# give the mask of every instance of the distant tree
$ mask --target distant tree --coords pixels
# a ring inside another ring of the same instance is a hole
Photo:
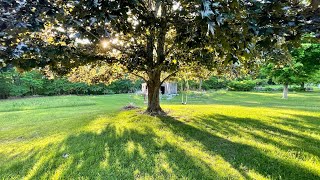
[[[291,53],[295,62],[298,62],[304,65],[301,69],[302,72],[301,72],[299,77],[297,77],[297,81],[301,84],[301,89],[304,89],[304,86],[306,82],[312,82],[312,78],[316,72],[320,71],[320,44],[316,43],[309,43],[307,44],[301,44],[303,45],[299,48],[295,49]]]
[[[311,77],[310,81],[315,84],[318,85],[320,85],[320,70],[319,70],[315,72]]]
[[[43,90],[43,86],[45,82],[45,78],[43,74],[38,71],[34,70],[29,72],[24,72],[19,79],[22,83],[21,85],[26,87],[28,88],[31,95],[37,95]]]
[[[273,63],[268,64],[264,69],[266,75],[267,73],[269,77],[273,79],[273,81],[279,83],[283,85],[283,94],[282,98],[285,99],[289,98],[288,97],[288,86],[292,84],[296,84],[298,82],[298,78],[305,75],[304,71],[303,70],[303,64],[299,62],[295,62],[294,61],[290,62],[285,63],[287,64],[282,64],[278,65]]]
[[[9,73],[5,72],[1,72],[0,70],[0,99],[4,99],[8,98],[10,94],[10,90],[12,81],[12,78]]]
[[[70,81],[75,82],[84,82],[88,84],[100,84],[98,83],[108,84],[112,83],[112,82],[125,77],[126,73],[121,66],[122,65],[116,64],[108,64],[104,63],[94,64],[91,63],[84,66],[75,67],[66,75]]]
[[[196,66],[191,66],[192,69],[189,71],[192,72],[193,79],[199,84],[198,89],[200,91],[204,90],[203,89],[203,81],[209,79],[212,74],[215,73],[215,72],[211,70],[211,71],[202,66],[198,66],[200,65]]]

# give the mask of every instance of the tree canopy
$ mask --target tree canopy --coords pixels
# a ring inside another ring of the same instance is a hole
[[[0,64],[2,68],[9,64],[25,69],[49,66],[52,70],[62,73],[68,73],[71,68],[93,62],[120,63],[127,71],[144,79],[148,86],[148,112],[158,114],[162,111],[159,102],[159,94],[158,89],[165,78],[161,80],[161,73],[176,73],[181,67],[196,63],[210,69],[230,65],[236,62],[247,68],[257,65],[266,52],[270,51],[270,47],[277,44],[284,49],[291,48],[300,38],[304,33],[311,33],[316,38],[319,32],[320,14],[319,4],[312,2],[310,6],[295,0],[278,1],[272,0],[235,0],[225,1],[197,0],[193,1],[181,0],[121,0],[117,1],[109,0],[104,1],[96,0],[69,1],[27,0],[22,1],[4,0],[1,4]]]
[[[304,43],[300,48],[294,49],[291,53],[296,62],[301,63],[303,66],[301,70],[302,72],[303,70],[304,75],[297,77],[297,81],[301,83],[303,85],[302,86],[312,78],[316,72],[320,70],[320,44],[316,43]]]

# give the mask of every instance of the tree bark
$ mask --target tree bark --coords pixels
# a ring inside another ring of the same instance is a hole
[[[317,10],[315,9],[319,8],[320,3],[319,0],[311,0],[311,4],[310,5],[313,10]]]
[[[180,100],[182,100],[181,103],[184,104],[184,96],[183,91],[184,93],[183,88],[183,81],[181,79],[181,91],[180,89],[182,99]]]
[[[189,84],[187,78],[186,81],[186,97],[185,104],[187,104],[188,100]]]
[[[285,99],[288,99],[288,84],[284,84],[283,93],[283,97],[281,98]]]
[[[199,91],[202,91],[202,85],[203,81],[201,77],[199,83]]]
[[[160,71],[155,71],[150,73],[149,74],[149,80],[147,81],[148,93],[148,107],[146,111],[148,114],[156,116],[157,115],[163,115],[164,113],[164,112],[160,106],[160,100],[159,95],[160,95],[159,91],[160,89],[161,83],[160,79],[161,73]]]
[[[148,67],[151,69],[148,73],[149,80],[147,81],[148,93],[148,107],[146,113],[156,116],[165,114],[160,105],[160,97],[159,99],[160,92],[160,88],[162,83],[160,79],[161,77],[161,66],[165,60],[166,57],[165,52],[165,42],[167,30],[167,19],[166,21],[167,13],[167,9],[165,4],[161,1],[156,1],[156,9],[161,8],[161,16],[159,25],[158,29],[157,38],[153,37],[157,34],[151,29],[151,33],[147,41],[147,55],[148,53],[147,59],[152,65]],[[155,44],[157,44],[156,49],[156,60],[153,55]],[[155,12],[155,16],[157,16],[157,12]]]
[[[300,89],[304,91],[305,89],[305,83],[303,81],[300,86]]]

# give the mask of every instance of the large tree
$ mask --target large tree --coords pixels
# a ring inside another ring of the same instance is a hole
[[[284,99],[288,99],[289,87],[289,85],[296,84],[299,82],[299,77],[303,76],[306,74],[303,70],[303,64],[302,64],[298,62],[293,61],[282,64],[275,64],[271,63],[266,66],[263,70],[265,74],[267,74],[270,79],[271,77],[273,81],[283,85],[283,93],[282,98]]]
[[[298,40],[303,33],[315,32],[319,30],[319,4],[312,1],[312,8],[296,0],[265,1],[257,0],[219,0],[215,1],[207,0],[117,0],[73,0],[66,1],[30,0],[19,1],[13,0],[5,0],[1,2],[0,41],[0,66],[4,67],[9,63],[24,69],[40,66],[50,66],[52,70],[62,73],[67,73],[71,68],[93,62],[121,63],[131,73],[144,79],[148,87],[148,112],[152,114],[159,114],[163,112],[159,103],[159,88],[162,82],[178,71],[180,67],[197,63],[212,69],[220,65],[231,65],[236,62],[245,67],[255,66],[261,57],[267,49],[277,43],[288,41],[292,42]],[[164,72],[169,76],[161,77]],[[286,45],[291,43],[282,43]]]
[[[301,89],[302,89],[306,88],[304,86],[306,82],[310,82],[310,81],[315,74],[316,73],[320,70],[320,44],[318,43],[304,43],[300,48],[294,49],[291,53],[295,61],[300,63],[304,65],[303,66],[301,70],[304,74],[299,77],[297,77],[297,81],[301,83]]]

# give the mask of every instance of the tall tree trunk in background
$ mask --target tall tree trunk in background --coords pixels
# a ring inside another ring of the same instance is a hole
[[[160,71],[154,71],[150,73],[149,74],[149,79],[147,83],[148,91],[148,107],[146,112],[151,115],[160,115],[164,113],[161,107],[160,106],[159,90],[160,90],[161,83],[160,79],[161,73]]]
[[[187,78],[186,81],[186,97],[185,104],[187,104],[188,99],[189,85]]]
[[[203,81],[200,77],[199,87],[199,91],[202,91],[202,85]]]
[[[33,86],[30,86],[31,95],[34,96],[35,95],[34,88]]]
[[[311,8],[315,10],[316,9],[319,7],[320,3],[320,1],[318,0],[311,0],[311,5],[310,3]]]
[[[283,93],[283,97],[281,98],[285,99],[288,99],[288,84],[284,84]]]
[[[300,89],[304,91],[305,89],[305,83],[303,81],[300,86]]]
[[[181,83],[181,92],[182,100],[182,104],[186,105],[188,100],[188,96],[189,86],[188,80],[185,78],[184,78]],[[185,99],[184,97],[185,95]]]
[[[183,80],[181,80],[181,90],[180,91],[182,99],[181,98],[182,102],[181,100],[182,105],[184,102],[183,89]]]

